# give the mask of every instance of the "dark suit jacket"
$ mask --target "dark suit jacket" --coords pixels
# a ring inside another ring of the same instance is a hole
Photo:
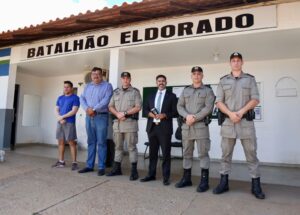
[[[162,113],[166,114],[167,118],[162,120],[160,123],[162,130],[162,134],[166,134],[171,135],[173,134],[173,124],[172,119],[178,117],[177,106],[177,99],[175,94],[167,90],[162,104],[161,113]],[[143,111],[143,115],[148,116],[149,112],[155,107],[155,98],[157,91],[155,91],[155,93],[150,94],[144,104]],[[153,124],[153,118],[148,117],[147,125],[146,130],[149,133],[154,125]]]

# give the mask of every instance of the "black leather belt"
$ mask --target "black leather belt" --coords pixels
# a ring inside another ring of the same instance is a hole
[[[107,115],[109,113],[107,112],[95,112],[97,116],[98,115]]]

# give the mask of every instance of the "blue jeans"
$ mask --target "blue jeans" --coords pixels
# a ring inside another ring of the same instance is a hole
[[[108,114],[101,114],[99,115],[94,116],[96,117],[91,117],[87,116],[86,119],[86,130],[88,138],[87,143],[88,141],[88,155],[87,159],[86,164],[87,167],[93,169],[95,164],[96,152],[98,152],[98,169],[105,169],[105,165],[107,152],[107,136],[108,118]]]

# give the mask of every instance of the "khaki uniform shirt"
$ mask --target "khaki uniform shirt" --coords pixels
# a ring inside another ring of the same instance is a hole
[[[126,90],[118,88],[114,91],[108,107],[113,107],[119,112],[124,112],[129,110],[136,106],[141,107],[142,105],[142,99],[139,90],[131,86]],[[129,117],[124,121],[119,121],[118,119],[114,119],[113,128],[114,132],[137,132],[138,130],[138,120],[134,120]]]
[[[225,76],[221,78],[217,89],[216,102],[223,102],[227,107],[230,111],[237,112],[247,104],[250,100],[255,99],[259,100],[259,93],[256,81],[254,76],[247,74],[242,72],[239,78],[235,78],[230,74]],[[225,120],[221,128],[221,137],[244,139],[255,138],[255,130],[253,121],[247,121],[246,119],[242,119],[241,122],[234,124],[229,118],[225,118]]]
[[[204,85],[198,88],[194,88],[192,85],[185,88],[182,93],[178,101],[177,106],[178,112],[182,117],[186,118],[187,115],[191,114],[196,116],[196,122],[191,126],[189,126],[185,123],[183,123],[182,128],[182,139],[198,139],[209,138],[209,129],[202,120],[213,111],[215,96],[211,88]]]

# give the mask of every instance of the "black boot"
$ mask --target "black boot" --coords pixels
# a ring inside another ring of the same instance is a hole
[[[119,162],[114,162],[113,167],[111,171],[112,172],[110,172],[105,176],[113,176],[122,175],[121,167],[121,163]]]
[[[252,193],[256,198],[261,199],[265,199],[265,195],[262,190],[261,187],[260,183],[260,179],[259,177],[257,178],[252,178]]]
[[[136,180],[139,178],[138,172],[137,169],[137,163],[132,163],[131,173],[130,178],[131,181]]]
[[[228,175],[225,175],[221,174],[221,177],[219,185],[213,190],[213,193],[216,194],[220,194],[225,192],[229,190],[228,181]]]
[[[207,169],[202,169],[201,172],[201,179],[200,183],[197,188],[197,192],[204,192],[208,190],[209,188],[209,170]]]
[[[183,176],[179,182],[175,184],[175,187],[178,188],[182,188],[188,186],[192,186],[191,175],[191,169],[184,169],[184,173]]]

